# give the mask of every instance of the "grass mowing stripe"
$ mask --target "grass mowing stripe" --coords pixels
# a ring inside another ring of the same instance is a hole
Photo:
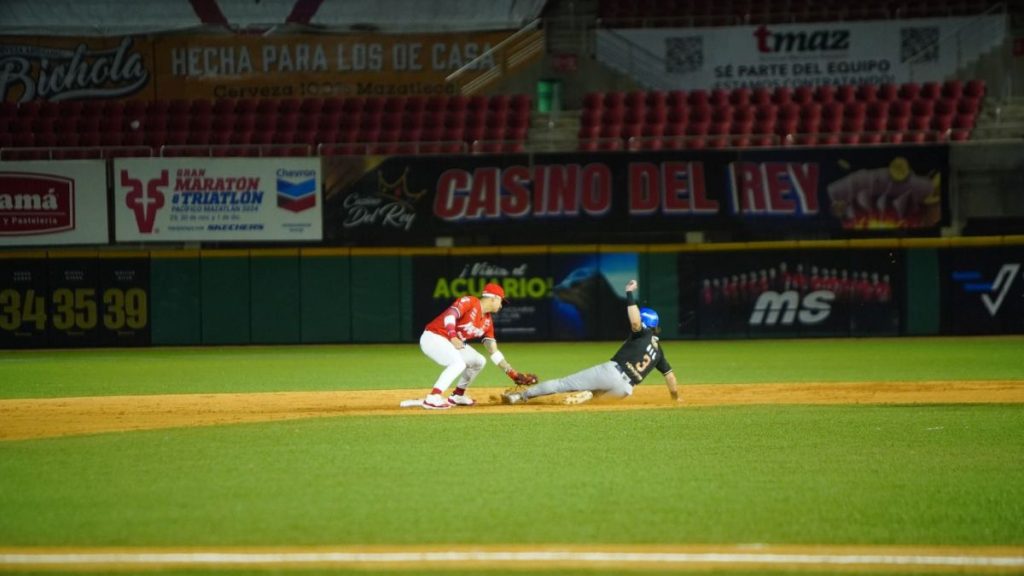
[[[812,544],[1023,545],[1024,485],[1014,480],[1024,474],[1024,406],[956,406],[907,407],[737,407],[663,411],[469,416],[457,418],[345,418],[19,442],[0,445],[0,542],[8,546],[164,546],[405,544],[594,542],[656,544],[742,542]]]
[[[177,349],[0,351],[0,398],[64,397],[97,395],[391,389],[431,386],[439,370],[414,344],[213,348]],[[1024,380],[1024,364],[1018,360],[1024,337],[942,338],[729,341],[665,341],[666,353],[682,383],[722,384],[737,383],[953,380]],[[608,359],[618,343],[501,343],[502,349],[515,366],[549,377],[561,376]],[[477,383],[481,386],[504,386],[509,380],[491,366],[483,371]]]

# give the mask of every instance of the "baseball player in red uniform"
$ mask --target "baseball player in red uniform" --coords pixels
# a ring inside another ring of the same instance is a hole
[[[476,402],[464,393],[485,365],[486,358],[465,343],[470,340],[481,339],[491,361],[503,369],[508,376],[514,380],[517,374],[498,349],[494,333],[492,314],[500,311],[505,301],[505,292],[499,284],[487,283],[479,298],[468,295],[455,300],[447,309],[428,324],[420,338],[420,349],[430,358],[445,368],[437,379],[429,395],[423,400],[422,405],[424,409],[447,409],[453,406],[472,406]],[[459,378],[455,390],[447,399],[443,396],[455,378]]]

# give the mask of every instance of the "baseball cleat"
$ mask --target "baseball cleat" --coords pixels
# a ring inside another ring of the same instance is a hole
[[[569,395],[563,400],[563,404],[570,405],[575,405],[582,404],[589,401],[593,398],[593,393],[587,389],[583,391],[577,392]]]
[[[510,392],[508,393],[504,393],[501,395],[502,403],[507,404],[519,404],[526,403],[527,399],[519,392]]]
[[[476,404],[475,400],[467,396],[463,395],[456,395],[452,394],[448,398],[447,402],[453,406],[472,406]]]
[[[424,409],[438,410],[451,408],[451,404],[439,394],[430,394],[421,402]]]

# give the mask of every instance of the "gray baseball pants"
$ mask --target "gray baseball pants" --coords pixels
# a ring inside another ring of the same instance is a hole
[[[615,398],[624,398],[630,396],[633,388],[627,376],[619,370],[615,362],[609,361],[561,378],[541,382],[526,389],[523,393],[524,397],[528,399],[547,395],[588,390],[595,393]]]

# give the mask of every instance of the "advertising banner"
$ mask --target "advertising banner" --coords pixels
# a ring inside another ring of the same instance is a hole
[[[646,84],[666,89],[722,89],[837,84],[868,84],[941,81],[955,74],[962,66],[1004,43],[1007,28],[1005,14],[955,18],[906,19],[875,21],[812,22],[803,24],[764,24],[757,26],[682,28],[598,29],[596,42],[598,59],[619,69],[632,71],[637,68],[632,61],[637,51],[650,53]],[[650,69],[656,62],[662,70]]]
[[[552,301],[553,316],[552,333],[553,339],[566,340],[623,340],[629,333],[629,322],[625,310],[625,297],[624,288],[627,282],[638,277],[639,261],[636,252],[618,253],[576,254],[551,254],[551,265],[555,282]]]
[[[320,159],[316,158],[211,159],[207,158],[119,158],[114,161],[114,199],[115,237],[118,242],[230,241],[319,241],[322,235]]]
[[[554,154],[454,157],[325,158],[325,239],[337,243],[376,244],[432,244],[437,236],[483,236],[506,243],[641,241],[653,234],[683,236],[684,231],[717,229],[849,232],[891,229],[937,229],[942,222],[948,181],[948,146],[919,146],[911,147],[815,148],[747,151],[719,150],[631,153]]]
[[[516,31],[512,30],[406,34],[359,33],[351,34],[236,35],[168,35],[96,37],[38,36],[0,36],[0,93],[6,101],[93,99],[301,98],[337,96],[372,96],[457,94],[458,86],[446,82],[446,76],[484,55],[460,80],[464,83],[502,64],[494,54],[484,54]],[[524,41],[544,35],[542,31],[527,32]]]
[[[237,35],[198,36],[168,35],[155,39],[156,80],[161,98],[272,98],[295,97],[427,95],[456,93],[456,86],[445,83],[446,76],[480,56],[512,34],[514,30],[501,31],[433,34],[391,34],[369,33],[334,35],[241,36]],[[497,65],[490,54],[476,65],[467,78],[484,73]]]
[[[497,340],[580,340],[619,339],[628,333],[623,286],[638,274],[638,257],[635,252],[605,254],[585,253],[530,255],[499,255],[419,257],[414,260],[414,336],[418,337],[424,326],[460,297],[468,294],[478,296],[487,282],[502,284],[509,302],[494,317]]]
[[[154,97],[152,47],[149,40],[142,36],[89,37],[43,36],[2,36],[0,40],[0,95],[4,101],[21,102],[37,100],[121,99]]]
[[[124,257],[102,258],[98,261],[98,281],[97,285],[98,303],[100,307],[102,328],[99,345],[115,347],[144,346],[150,344],[149,299],[149,257]]]
[[[485,284],[493,281],[503,286],[508,301],[501,311],[493,316],[497,340],[545,340],[549,338],[551,280],[546,256],[512,255],[502,256],[496,255],[467,256],[419,257],[414,260],[414,273],[416,289],[414,297],[414,329],[416,338],[427,323],[445,310],[456,300],[467,294],[479,297]]]
[[[682,269],[691,270],[691,275],[680,275],[680,310],[683,317],[694,316],[696,335],[705,338],[728,337],[838,336],[898,335],[900,327],[900,287],[903,282],[902,255],[898,252],[883,250],[816,250],[803,252],[769,251],[702,253],[685,253],[680,255]]]
[[[105,346],[143,346],[149,344],[149,259],[144,255],[106,256],[99,258],[93,253],[65,253],[63,257],[47,259],[44,254],[30,258],[17,257],[0,259],[0,348],[82,347]]]
[[[48,271],[44,253],[35,258],[0,258],[0,348],[44,348],[47,342],[48,312],[49,293],[48,286]]]
[[[48,260],[50,296],[48,309],[49,313],[49,346],[54,347],[70,347],[95,346],[100,340],[101,325],[98,293],[98,260],[92,257],[84,258],[61,258]]]
[[[940,259],[942,307],[943,313],[942,332],[950,334],[996,334],[1024,332],[1024,247],[1016,246],[994,248],[957,248],[942,251]]]
[[[60,245],[81,244],[107,244],[109,240],[107,209],[107,191],[105,162],[101,160],[77,160],[73,161],[40,161],[22,162],[12,161],[0,163],[0,246]]]

